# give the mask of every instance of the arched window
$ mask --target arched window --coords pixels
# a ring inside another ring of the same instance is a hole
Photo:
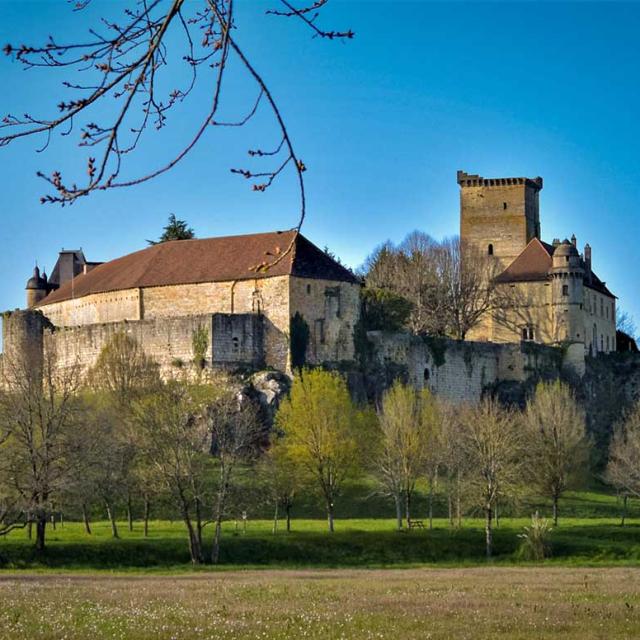
[[[494,254],[494,249],[493,244],[489,244],[488,247],[488,255],[493,256]]]
[[[239,338],[237,337],[233,337],[232,340],[232,349],[234,353],[238,353],[239,351]]]

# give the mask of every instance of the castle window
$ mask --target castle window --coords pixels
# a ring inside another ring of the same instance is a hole
[[[601,298],[600,301],[600,315],[603,316],[604,316],[604,311],[603,298]]]
[[[233,353],[238,353],[239,351],[239,338],[237,337],[233,337],[232,340],[232,347]]]
[[[430,372],[428,368],[425,368],[424,371],[424,378],[425,382],[430,380]]]
[[[609,317],[609,308],[607,305],[606,310],[606,316],[608,320]]]
[[[311,293],[311,285],[309,284],[307,284],[306,289],[307,294],[310,295]]]
[[[530,325],[529,325],[522,328],[522,340],[525,341],[533,341],[535,338],[535,334],[534,327]]]
[[[507,208],[507,202],[503,202],[503,210],[506,210]]]
[[[564,296],[568,296],[569,294],[569,286],[567,285],[563,285],[562,290],[562,295]]]
[[[317,319],[315,322],[315,336],[317,344],[325,344],[324,319]]]
[[[488,255],[492,256],[493,254],[494,256],[494,249],[493,244],[489,244],[488,247]]]
[[[603,351],[604,351],[604,338],[602,334],[601,333],[600,346],[600,350]]]

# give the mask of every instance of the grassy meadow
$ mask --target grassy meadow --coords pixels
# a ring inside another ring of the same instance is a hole
[[[61,639],[179,640],[237,638],[263,640],[293,638],[351,639],[396,638],[542,639],[562,636],[564,640],[606,638],[637,638],[640,631],[640,575],[630,567],[605,569],[485,567],[458,569],[240,571],[179,576],[39,575],[22,576],[0,575],[0,638]]]
[[[338,518],[334,534],[327,533],[325,521],[317,517],[293,518],[291,533],[286,533],[284,520],[280,520],[277,535],[272,532],[273,521],[265,519],[248,520],[244,528],[242,521],[224,523],[220,562],[223,569],[268,567],[299,568],[450,566],[485,566],[484,521],[479,518],[464,518],[460,528],[450,526],[447,518],[435,517],[432,530],[428,530],[428,522],[421,508],[414,516],[423,519],[425,529],[397,532],[392,518]],[[46,553],[42,556],[36,555],[24,529],[17,530],[0,540],[0,570],[127,571],[144,571],[182,572],[191,570],[184,526],[180,521],[159,520],[150,522],[149,537],[144,538],[142,523],[135,521],[133,531],[128,530],[126,522],[119,522],[120,539],[112,538],[109,523],[103,520],[92,523],[92,534],[87,536],[81,523],[69,522],[48,528]],[[640,565],[640,508],[630,501],[625,527],[620,526],[620,505],[614,496],[597,492],[570,493],[562,502],[560,523],[550,534],[551,555],[546,564],[579,565]],[[530,521],[527,517],[513,517],[507,512],[494,529],[494,563],[500,565],[521,564],[519,535]],[[520,504],[519,513],[540,509],[542,514],[548,513],[547,504]],[[209,546],[212,530],[210,525],[205,531],[205,544]],[[212,567],[202,567],[198,571],[210,571]]]

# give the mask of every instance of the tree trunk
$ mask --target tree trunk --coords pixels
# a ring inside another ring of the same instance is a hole
[[[194,528],[188,513],[183,507],[183,519],[187,528],[189,537],[189,547],[191,563],[195,565],[202,563],[202,547],[197,532]]]
[[[429,530],[433,530],[433,486],[434,482],[432,477],[430,484],[428,499],[428,512],[429,526]]]
[[[451,491],[451,487],[449,487],[447,498],[448,508],[448,515],[449,525],[452,529],[454,525],[453,508],[453,499]]]
[[[457,527],[460,528],[462,523],[461,498],[460,483],[460,474],[458,471],[456,478],[456,509]]]
[[[131,533],[133,530],[133,524],[132,503],[131,496],[129,492],[127,494],[127,512],[128,528]]]
[[[491,507],[490,506],[485,509],[486,513],[485,533],[486,543],[486,555],[487,559],[490,559],[492,555],[492,542],[493,544],[492,526],[493,516]]]
[[[33,536],[33,522],[30,520],[27,527],[27,536],[29,540],[32,540]]]
[[[36,537],[35,548],[38,553],[43,553],[45,550],[46,524],[47,524],[46,514],[40,514],[36,522]]]
[[[394,495],[394,499],[396,511],[396,516],[397,528],[399,531],[402,530],[403,526],[402,506],[401,501],[401,495],[397,493]]]
[[[290,533],[291,529],[291,505],[290,501],[287,500],[285,507],[286,511],[286,529],[287,533]]]
[[[149,534],[149,530],[150,508],[150,500],[148,495],[145,495],[144,500],[144,537],[147,538]]]
[[[82,502],[82,514],[85,531],[88,535],[92,534],[86,503]]]
[[[279,512],[278,514],[279,501],[277,498],[275,501],[275,506],[273,524],[272,531],[273,535],[277,535],[278,524],[278,520]]]
[[[213,564],[217,564],[219,560],[221,535],[222,521],[226,503],[226,497],[229,486],[231,471],[225,465],[221,464],[220,471],[220,484],[218,490],[215,513],[214,512],[215,527],[213,544],[211,554],[211,560]],[[236,521],[236,530],[237,528],[237,519]]]
[[[119,535],[117,525],[115,518],[115,515],[110,502],[105,500],[105,504],[109,521],[111,525],[112,535],[113,538],[119,538]]]
[[[334,506],[332,500],[327,500],[327,507],[328,529],[330,533],[334,532]]]
[[[405,516],[408,530],[410,530],[411,516],[410,517],[411,509],[411,493],[409,489],[405,489]]]
[[[558,526],[558,496],[554,494],[553,499],[553,520],[554,526]]]
[[[628,496],[624,494],[623,499],[623,505],[621,521],[620,526],[624,526],[627,512],[627,506]]]
[[[495,509],[494,507],[495,516],[495,520],[496,528],[500,527],[499,526],[499,515],[498,506],[498,502],[496,499]]]

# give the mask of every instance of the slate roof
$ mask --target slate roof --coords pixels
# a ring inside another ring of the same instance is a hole
[[[536,238],[533,238],[518,257],[496,278],[497,281],[506,283],[513,282],[542,281],[549,279],[552,266],[555,247]],[[612,298],[616,297],[598,277],[592,270],[590,276],[586,273],[584,284],[588,287]],[[587,269],[583,261],[583,268]]]
[[[358,283],[357,277],[296,231],[277,232],[246,235],[174,241],[157,244],[102,264],[64,284],[41,301],[38,306],[42,306],[92,294],[135,288],[266,278],[285,275]],[[283,259],[264,272],[259,270],[260,265],[272,263],[293,244],[293,248]]]

